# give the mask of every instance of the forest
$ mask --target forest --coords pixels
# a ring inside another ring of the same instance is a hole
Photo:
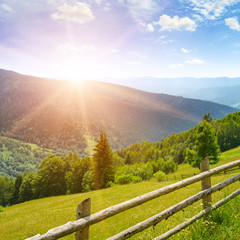
[[[34,172],[30,170],[20,174],[15,178],[7,176],[0,178],[0,205],[4,206],[34,199],[56,195],[69,194],[90,191],[94,189],[106,188],[116,184],[123,184],[148,180],[154,177],[160,182],[162,177],[177,170],[179,164],[187,162],[195,167],[199,167],[199,162],[203,156],[198,154],[200,151],[199,142],[206,128],[208,133],[202,141],[210,140],[209,145],[214,146],[207,155],[211,155],[210,163],[216,163],[218,153],[231,149],[240,145],[240,112],[236,112],[221,119],[213,120],[209,113],[204,115],[201,122],[193,128],[187,131],[177,134],[174,133],[160,141],[151,143],[147,141],[133,144],[126,148],[114,151],[112,150],[105,132],[100,132],[100,137],[94,149],[94,154],[90,157],[80,158],[76,152],[71,152],[66,156],[57,156],[52,154],[45,157]],[[3,144],[2,149],[7,148]]]
[[[0,136],[0,176],[10,176],[15,177],[25,171],[29,172],[30,171],[35,171],[42,160],[52,153],[52,150],[48,149],[41,148],[34,144],[25,143],[21,141]],[[56,153],[59,154],[61,153]]]

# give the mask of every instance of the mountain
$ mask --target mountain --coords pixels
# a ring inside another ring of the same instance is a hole
[[[186,96],[195,98],[200,99],[212,101],[218,103],[227,105],[232,107],[239,108],[240,106],[240,94],[239,96],[240,88],[240,84],[232,86],[220,87],[204,88],[197,91],[194,91],[190,93],[185,95]]]
[[[210,112],[213,118],[220,118],[231,112],[237,111],[230,107],[210,102],[162,94],[151,93],[105,82],[87,81],[80,84],[71,84],[67,82],[22,75],[14,72],[4,70],[0,70],[0,135],[9,137],[27,142],[36,144],[41,147],[57,150],[77,151],[82,156],[89,154],[90,149],[89,145],[94,146],[101,130],[106,131],[109,140],[113,149],[125,147],[132,143],[138,142],[143,140],[156,141],[167,136],[173,132],[177,133],[187,130],[197,124],[201,119],[204,113]]]
[[[128,86],[141,90],[157,93],[162,93],[180,96],[190,96],[191,93],[197,91],[201,89],[211,88],[215,88],[222,87],[220,88],[230,87],[236,85],[240,83],[240,77],[232,78],[225,77],[207,78],[194,78],[190,77],[180,78],[156,78],[145,76],[147,77],[129,78],[111,78],[101,79],[102,81],[107,82],[113,82],[117,84]],[[196,98],[192,94],[191,97]]]

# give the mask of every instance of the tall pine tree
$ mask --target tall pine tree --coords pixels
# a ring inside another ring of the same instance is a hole
[[[107,187],[109,183],[114,181],[114,163],[113,154],[110,146],[105,132],[101,132],[100,135],[100,139],[99,139],[97,144],[94,149],[95,153],[93,155],[94,167],[95,187],[98,189]]]
[[[186,157],[186,161],[194,167],[196,167],[200,168],[200,162],[206,158],[207,156],[209,159],[210,164],[214,164],[218,162],[219,160],[220,149],[219,148],[215,131],[211,123],[205,119],[197,125],[197,129],[195,137],[195,148],[196,149],[192,150],[187,149]]]

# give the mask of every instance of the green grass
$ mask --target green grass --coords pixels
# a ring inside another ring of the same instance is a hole
[[[221,154],[220,159],[220,160],[217,164],[211,165],[210,164],[210,169],[215,168],[221,165],[231,162],[235,160],[240,160],[240,147],[238,147],[231,150],[225,152]],[[177,172],[168,175],[168,176],[171,180],[171,178],[173,179],[175,175],[177,179],[181,179],[181,175],[191,175],[200,173],[200,170],[196,168],[194,168],[188,164],[182,164],[180,165],[179,166]]]
[[[63,196],[52,197],[30,201],[5,208],[3,212],[0,212],[0,240],[24,239],[38,233],[43,234],[50,229],[76,219],[75,209],[80,202],[89,197],[92,199],[92,214],[103,209],[130,199],[140,195],[160,188],[176,181],[158,182],[152,180],[134,184],[124,185],[117,185],[110,188],[86,193]],[[96,239],[98,240],[105,239],[135,224],[148,218],[198,192],[202,189],[199,182],[154,200],[105,220],[90,227],[90,239]],[[130,239],[151,239],[163,233],[184,221],[185,219],[193,216],[202,209],[201,200],[166,220],[163,221],[153,228],[153,226]],[[239,189],[239,182],[237,182],[219,192],[213,193],[213,202],[217,202],[227,194]],[[232,161],[233,158],[240,159],[240,148],[227,152],[222,155],[220,164]],[[219,175],[212,177],[212,185],[221,182],[237,174],[235,173],[224,175]],[[198,225],[194,224],[179,235],[171,238],[172,239],[179,239],[180,235],[184,239],[192,239],[190,238],[184,238],[191,235],[191,229]],[[188,174],[197,170],[187,165],[182,165],[178,168],[180,173]],[[233,218],[237,216],[231,231],[237,228],[235,235],[239,234],[238,229],[240,229],[239,212],[235,212]],[[61,239],[75,239],[73,234]],[[230,231],[225,224],[225,231]],[[229,239],[219,237],[218,240],[223,239]],[[201,229],[205,223],[198,228]]]
[[[196,240],[201,239],[207,239],[218,240],[223,239],[232,240],[236,240],[240,239],[240,228],[239,224],[240,220],[240,195],[234,199],[220,208],[216,211],[213,211],[209,219],[205,221],[201,220],[191,226],[175,236],[175,239],[181,240],[188,239]]]
[[[221,154],[220,161],[217,165],[221,164],[219,165],[223,164],[236,160],[240,160],[240,147],[236,147],[238,148],[235,148],[231,150],[225,152]]]

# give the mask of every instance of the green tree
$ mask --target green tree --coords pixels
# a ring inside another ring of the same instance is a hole
[[[210,113],[209,111],[206,115],[206,112],[202,118],[202,120],[206,120],[208,122],[212,122],[213,119],[212,118],[210,114]]]
[[[107,187],[108,183],[114,181],[114,165],[113,154],[107,138],[106,133],[102,132],[100,134],[100,139],[99,139],[97,144],[94,149],[95,153],[93,155],[94,169],[95,187],[98,189]]]
[[[37,184],[37,191],[39,195],[39,197],[43,197],[59,195],[64,194],[66,193],[67,187],[65,179],[66,169],[67,171],[67,165],[65,161],[64,162],[63,157],[56,157],[55,155],[51,155],[49,156],[43,160],[39,166],[37,173],[37,180],[36,178]]]
[[[67,188],[69,193],[77,193],[81,192],[86,191],[83,187],[83,182],[84,176],[86,177],[88,176],[84,174],[90,171],[91,173],[93,168],[92,165],[92,159],[89,157],[87,157],[83,159],[78,158],[78,160],[74,161],[71,165],[71,170],[67,172],[66,176]],[[89,190],[92,190],[91,186],[94,185],[89,183]],[[90,182],[90,177],[85,181],[89,180]]]
[[[14,190],[14,181],[12,177],[7,177],[7,176],[5,177],[0,177],[0,205],[5,206],[9,205],[12,198],[12,197]]]
[[[13,194],[12,203],[15,204],[19,202],[19,191],[23,180],[23,176],[22,175],[18,175],[15,181],[14,186],[14,190]]]
[[[91,191],[94,187],[94,185],[93,172],[89,170],[90,171],[85,172],[85,173],[82,180],[82,185],[81,183],[83,191],[86,192]]]
[[[131,163],[130,153],[128,152],[127,151],[125,162],[125,164],[130,165]]]
[[[219,161],[219,157],[220,151],[217,141],[217,137],[216,136],[215,131],[211,123],[206,120],[202,120],[204,121],[200,122],[197,128],[195,139],[196,139],[195,144],[195,149],[191,150],[187,149],[187,154],[186,161],[195,167],[200,167],[200,162],[207,157],[209,158],[209,162],[210,164],[214,164],[218,162]]]
[[[25,176],[24,175],[23,179],[19,192],[19,201],[22,202],[31,200],[35,198],[35,193],[34,195],[35,187],[35,174],[31,172],[30,172]]]

